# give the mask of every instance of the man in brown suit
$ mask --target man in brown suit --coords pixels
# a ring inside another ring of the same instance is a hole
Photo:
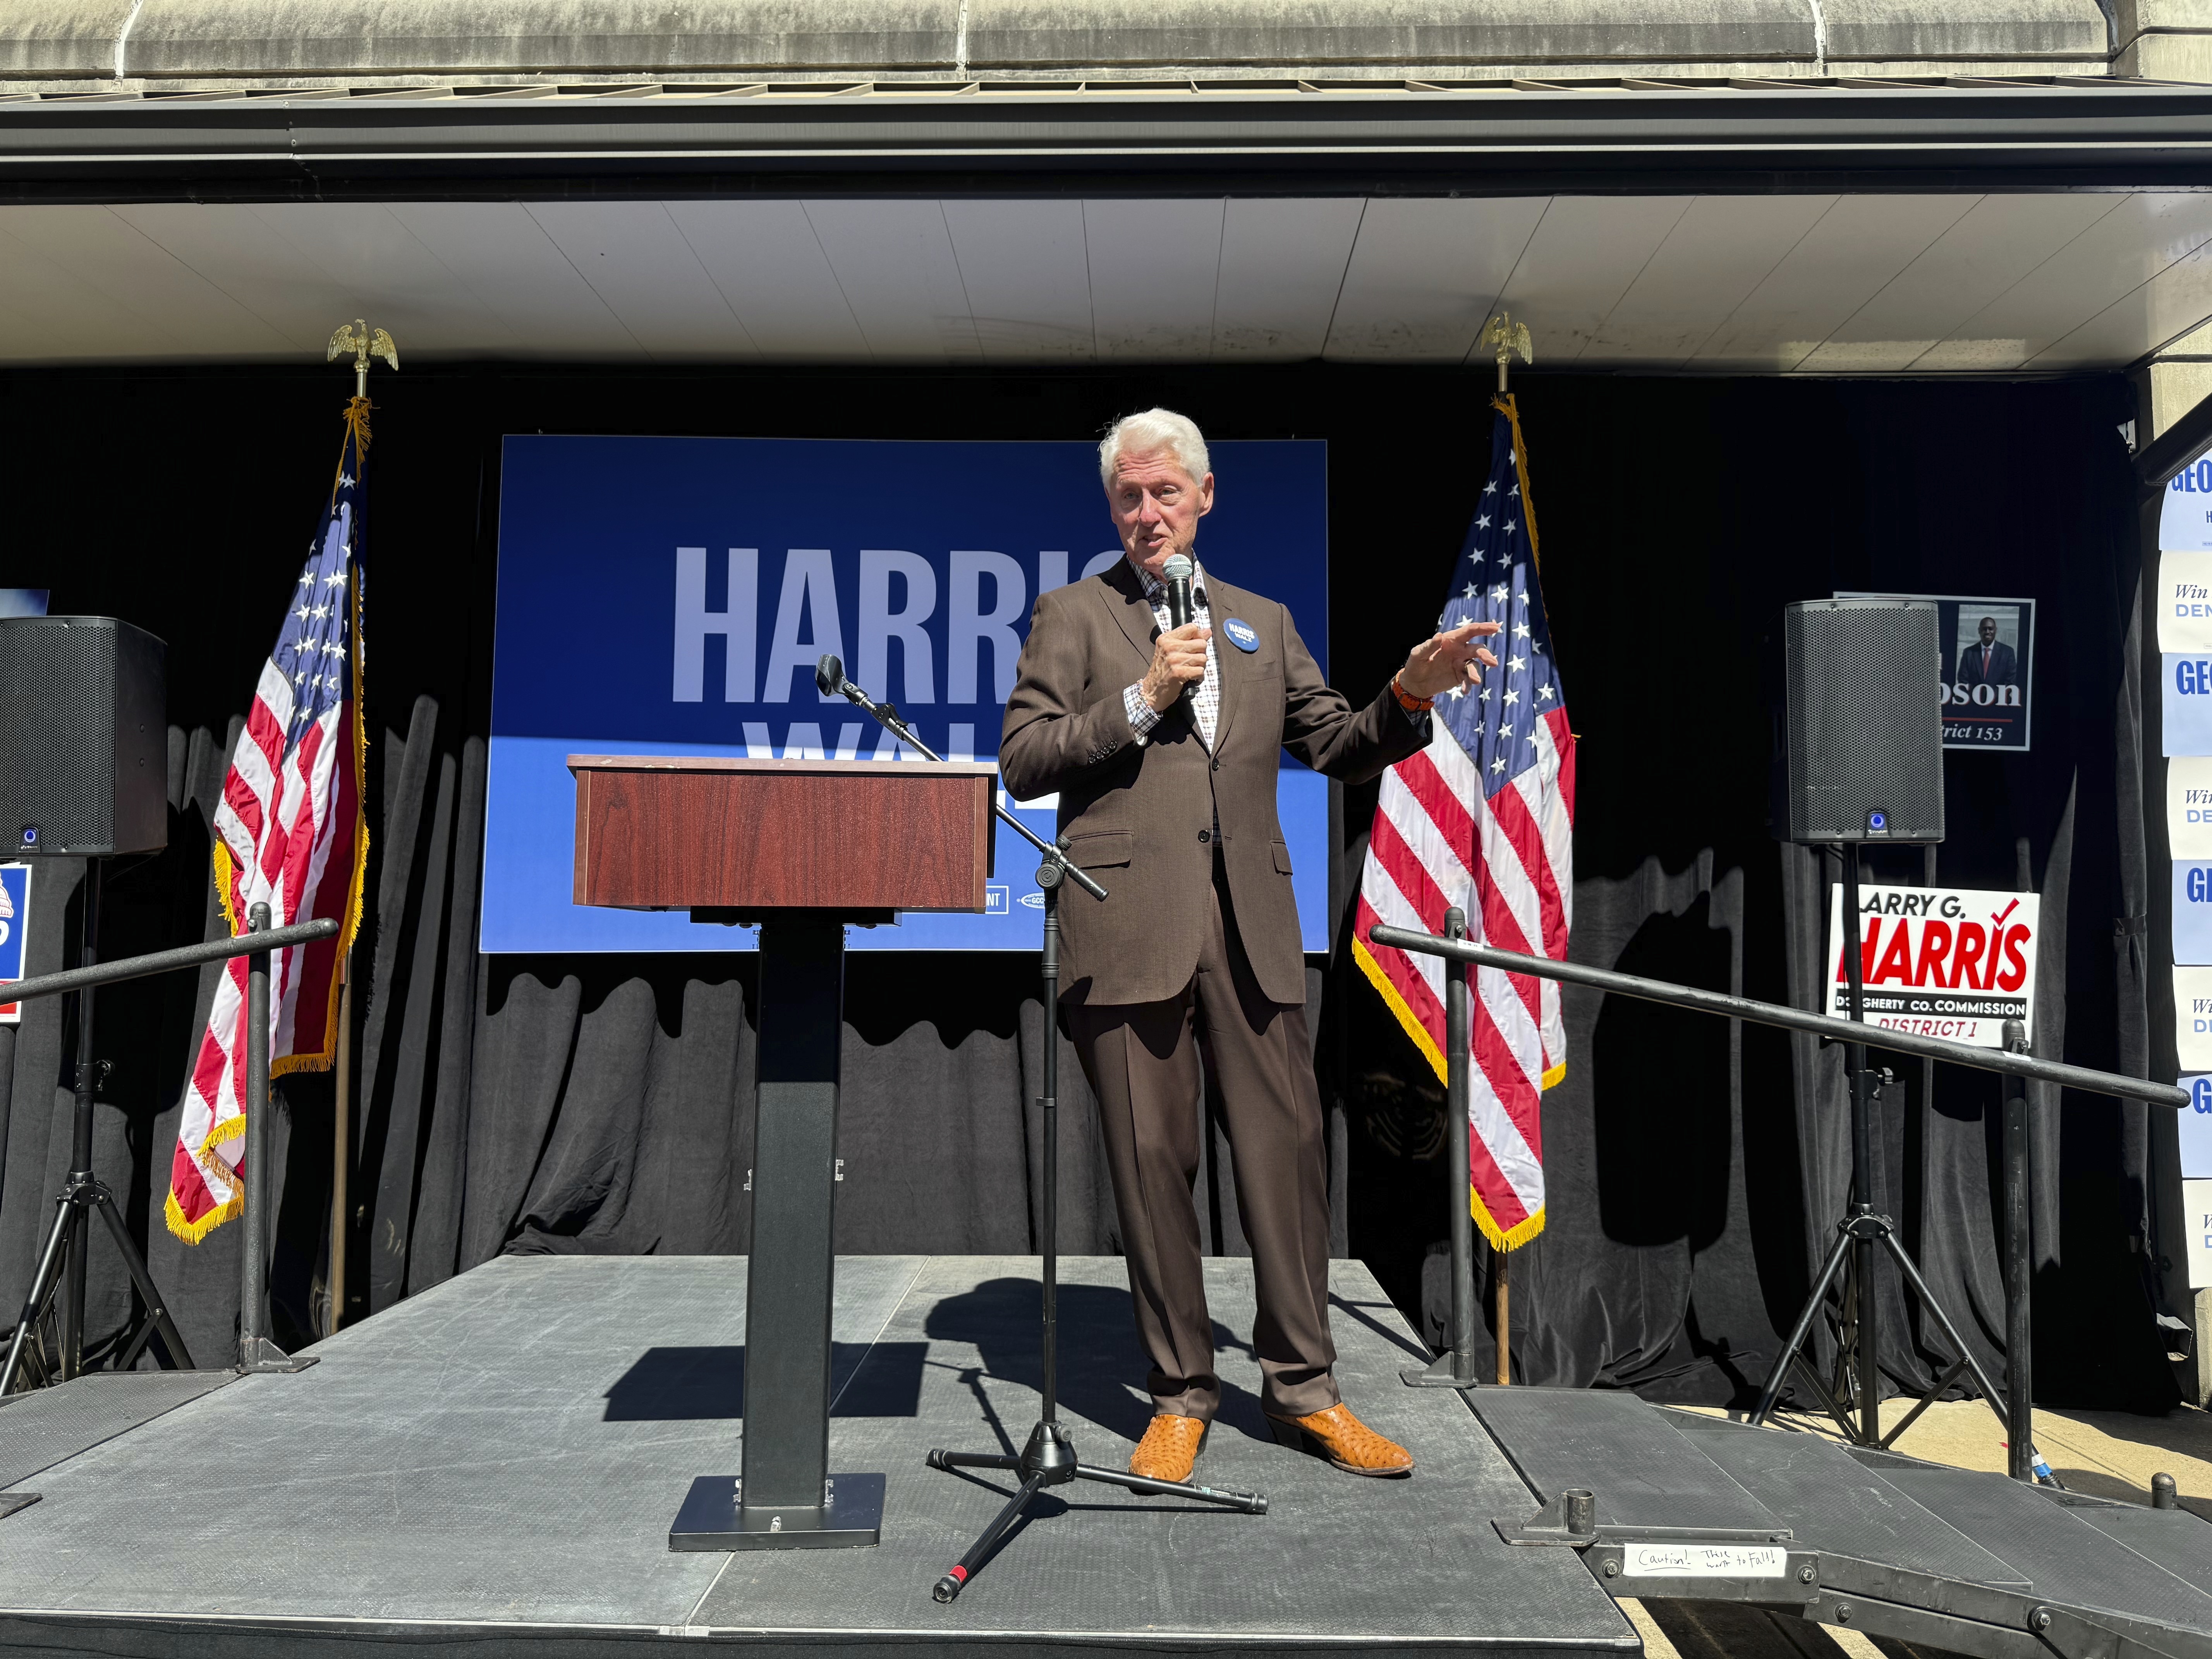
[[[1017,799],[1059,794],[1058,823],[1077,866],[1097,871],[1112,896],[1102,904],[1079,898],[1060,908],[1067,1029],[1099,1105],[1140,1340],[1149,1357],[1155,1414],[1128,1467],[1157,1480],[1187,1480],[1219,1400],[1192,1189],[1200,1158],[1200,1048],[1219,1089],[1241,1220],[1253,1252],[1264,1409],[1276,1437],[1360,1474],[1410,1474],[1412,1456],[1353,1417],[1335,1386],[1327,1293],[1328,1215],[1322,1118],[1304,1014],[1304,964],[1288,852],[1275,813],[1281,749],[1331,778],[1364,781],[1427,744],[1430,700],[1497,661],[1477,641],[1496,624],[1468,624],[1418,646],[1387,689],[1358,709],[1328,686],[1282,605],[1196,571],[1192,623],[1170,629],[1163,571],[1171,556],[1192,556],[1198,521],[1212,507],[1214,483],[1199,429],[1182,416],[1157,409],[1119,422],[1101,447],[1102,475],[1127,556],[1102,574],[1039,596],[1006,711],[999,757],[1004,785]]]

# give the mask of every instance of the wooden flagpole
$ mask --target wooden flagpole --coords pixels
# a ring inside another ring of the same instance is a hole
[[[346,1310],[347,1246],[350,1224],[349,1182],[353,1111],[353,1015],[354,977],[350,950],[337,963],[341,982],[336,1061],[332,1192],[328,1249],[328,1334],[335,1334],[342,1326]],[[388,331],[358,320],[335,331],[327,346],[326,362],[353,353],[356,380],[356,404],[365,404],[371,359],[381,357],[394,372],[398,368],[396,347]],[[366,713],[357,702],[354,715],[358,730]]]
[[[354,986],[349,952],[338,962],[342,978],[335,1075],[334,1141],[327,1294],[328,1304],[326,1334],[334,1334],[341,1328],[346,1308],[347,1246],[349,1226],[353,1066],[352,1020]]]
[[[1490,319],[1481,337],[1482,343],[1495,348],[1498,396],[1502,399],[1508,395],[1509,362],[1516,352],[1524,362],[1533,362],[1532,343],[1527,324],[1511,325],[1508,313],[1501,310]],[[1501,1246],[1495,1248],[1494,1310],[1497,1359],[1496,1381],[1500,1387],[1510,1384],[1510,1250]]]
[[[1497,1338],[1497,1383],[1501,1386],[1510,1385],[1510,1305],[1508,1266],[1510,1252],[1500,1249],[1496,1252],[1495,1308]]]

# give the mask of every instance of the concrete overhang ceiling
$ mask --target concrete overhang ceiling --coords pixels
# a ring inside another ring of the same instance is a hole
[[[1277,72],[1449,78],[1474,71],[1630,76],[1680,73],[2105,72],[2142,31],[2172,26],[2166,0],[1521,0],[1510,7],[1438,0],[10,0],[0,25],[0,77],[57,87],[110,78],[150,90],[546,76],[696,80],[737,71],[771,77],[1104,76]]]
[[[1530,323],[1540,367],[1680,373],[1836,374],[2076,372],[2126,365],[2212,316],[2212,193],[2081,192],[1316,198],[881,198],[81,204],[0,207],[0,362],[33,364],[300,362],[318,359],[336,321],[363,314],[395,334],[408,361],[481,358],[625,363],[1013,365],[1326,361],[1446,365],[1480,360],[1474,337],[1498,307]]]
[[[289,362],[319,355],[336,320],[363,315],[395,333],[408,360],[1058,365],[1120,362],[1468,362],[1485,318],[1504,306],[1534,330],[1540,366],[1674,373],[2041,373],[2112,368],[2136,360],[2212,316],[2212,89],[2120,79],[2158,16],[2140,0],[1535,0],[1510,10],[1417,0],[16,0],[0,18],[0,363]]]

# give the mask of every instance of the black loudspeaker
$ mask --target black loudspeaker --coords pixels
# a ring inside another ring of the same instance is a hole
[[[1832,599],[1790,604],[1783,611],[1786,709],[1784,720],[1783,800],[1775,827],[1790,842],[1811,845],[1861,842],[1932,842],[1944,839],[1940,650],[1935,606],[1887,599]]]
[[[167,837],[166,646],[161,639],[117,619],[95,617],[0,617],[0,856],[100,856],[161,850]]]

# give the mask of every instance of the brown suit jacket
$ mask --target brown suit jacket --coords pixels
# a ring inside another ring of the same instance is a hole
[[[1077,890],[1064,893],[1060,905],[1065,994],[1070,1001],[1117,1005],[1158,1001],[1180,994],[1195,973],[1207,916],[1216,818],[1241,939],[1264,994],[1279,1004],[1304,1003],[1306,981],[1290,857],[1277,817],[1277,777],[1283,748],[1326,776],[1364,781],[1426,745],[1429,721],[1407,720],[1389,688],[1362,710],[1328,686],[1284,605],[1206,574],[1221,696],[1213,754],[1205,749],[1187,702],[1172,709],[1140,746],[1130,725],[1122,694],[1148,670],[1159,629],[1138,577],[1124,559],[1103,574],[1040,596],[1006,710],[999,752],[1002,781],[1016,799],[1059,793],[1058,822],[1076,864],[1093,872],[1110,895],[1103,904]],[[1242,651],[1219,630],[1233,617],[1258,633],[1257,650]]]

